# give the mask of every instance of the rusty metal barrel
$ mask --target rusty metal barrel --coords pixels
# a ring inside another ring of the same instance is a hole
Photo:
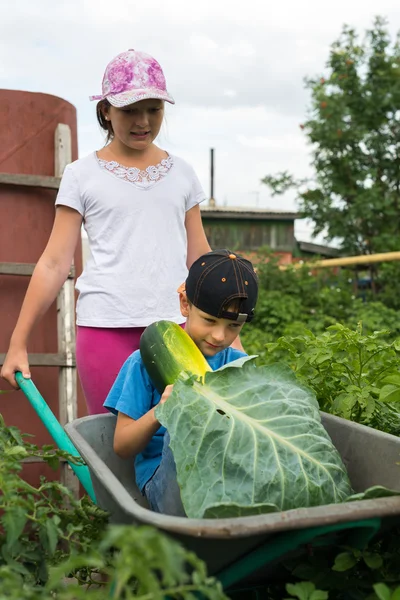
[[[47,94],[10,90],[0,90],[0,195],[0,364],[4,361],[11,334],[15,325],[29,281],[29,272],[44,250],[51,231],[55,213],[54,203],[59,183],[57,168],[57,133],[62,127],[69,132],[70,158],[74,160],[78,158],[76,108],[62,98]],[[63,360],[58,349],[60,345],[57,324],[57,302],[55,302],[34,329],[29,342],[28,351],[36,358],[31,363],[32,377],[56,416],[60,417],[59,398],[59,378]],[[35,435],[31,442],[40,445],[51,442],[49,435],[20,390],[9,394],[0,395],[0,411],[7,425],[15,425],[24,432]],[[37,484],[42,474],[51,479],[58,478],[60,473],[54,472],[45,464],[38,462],[24,465],[24,476],[30,483]],[[80,243],[74,259],[75,277],[82,270],[82,251]],[[85,414],[83,395],[78,387],[77,402],[79,415]],[[7,384],[1,380],[0,389],[7,389]]]

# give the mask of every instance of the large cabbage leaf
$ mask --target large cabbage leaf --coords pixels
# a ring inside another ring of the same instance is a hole
[[[171,447],[175,459],[182,500],[187,516],[193,518],[238,516],[342,502],[352,493],[349,480],[340,456],[322,425],[317,402],[312,391],[298,383],[292,371],[284,365],[255,367],[251,360],[244,363],[228,365],[218,371],[207,373],[204,385],[192,379],[177,382],[169,400],[156,408],[157,419],[169,430]]]

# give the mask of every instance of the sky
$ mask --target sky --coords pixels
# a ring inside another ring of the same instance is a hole
[[[64,98],[77,108],[79,155],[84,156],[101,147],[105,141],[95,119],[95,103],[89,102],[88,95],[101,94],[101,82],[106,65],[117,54],[131,48],[152,54],[160,63],[165,73],[168,89],[177,103],[166,107],[166,120],[157,143],[170,153],[181,156],[193,165],[208,196],[209,192],[210,147],[215,151],[215,175],[214,194],[217,204],[231,206],[255,206],[259,208],[297,210],[294,193],[272,198],[267,187],[259,182],[265,175],[287,170],[299,178],[312,176],[310,150],[300,126],[307,113],[309,97],[304,85],[304,78],[324,74],[330,46],[338,37],[344,24],[352,26],[362,35],[371,26],[376,15],[386,16],[393,37],[400,28],[400,0],[338,0],[334,2],[282,0],[271,3],[266,0],[202,0],[196,3],[185,0],[73,0],[63,3],[52,0],[0,0],[1,17],[0,30],[0,88],[48,93]],[[312,227],[306,221],[297,221],[296,237],[301,240],[311,240]]]

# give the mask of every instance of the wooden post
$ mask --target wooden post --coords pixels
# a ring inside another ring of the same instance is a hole
[[[270,245],[271,249],[276,249],[277,247],[277,229],[275,224],[272,224],[270,227]]]
[[[215,207],[216,206],[216,202],[214,196],[214,150],[212,147],[210,150],[210,193],[209,206]]]
[[[77,379],[75,363],[75,316],[74,279],[68,278],[59,293],[57,300],[58,352],[64,354],[66,359],[66,365],[59,368],[59,419],[62,426],[77,418]],[[71,131],[69,126],[65,124],[58,124],[55,133],[55,177],[61,177],[66,166],[72,161],[71,140]],[[67,463],[63,463],[61,467],[62,471],[61,480],[77,497],[79,493],[79,481]]]

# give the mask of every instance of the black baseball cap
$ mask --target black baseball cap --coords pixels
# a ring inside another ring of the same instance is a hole
[[[258,290],[258,278],[250,261],[226,249],[212,251],[203,255],[192,264],[184,286],[188,300],[196,307],[206,313],[218,318],[226,318],[242,323],[252,320],[257,300]],[[233,301],[239,301],[238,311],[234,312],[225,310]]]

